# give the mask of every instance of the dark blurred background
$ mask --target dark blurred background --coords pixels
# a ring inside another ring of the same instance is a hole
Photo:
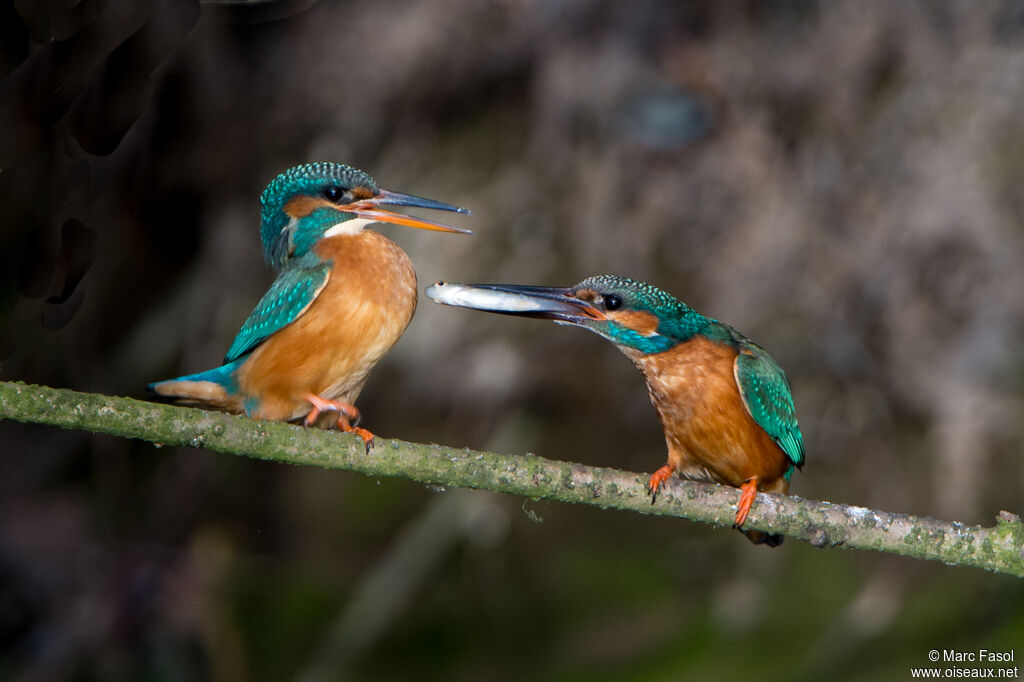
[[[385,187],[472,207],[470,238],[380,226],[410,254],[421,278],[565,285],[602,272],[648,280],[753,337],[781,362],[793,385],[809,457],[792,490],[802,496],[990,525],[998,511],[1024,508],[1024,186],[1024,2],[658,2],[505,0],[201,3],[178,0],[2,0],[0,15],[0,378],[141,398],[146,382],[215,366],[274,273],[261,261],[257,197],[271,177],[295,163],[337,159],[367,170]],[[1019,580],[974,570],[789,542],[775,550],[750,545],[739,533],[689,523],[260,462],[226,455],[4,422],[0,432],[0,678],[19,680],[380,680],[901,680],[934,649],[1015,649],[1024,658],[1024,588]],[[419,313],[359,398],[366,426],[383,436],[544,456],[649,473],[664,462],[665,446],[639,374],[609,344],[580,330],[443,308],[421,297]]]

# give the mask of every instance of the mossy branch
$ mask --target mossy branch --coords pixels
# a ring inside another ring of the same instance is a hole
[[[0,382],[0,418],[105,433],[168,445],[183,445],[282,462],[356,471],[367,475],[401,477],[424,483],[487,490],[538,499],[548,499],[692,520],[727,527],[732,523],[739,494],[734,488],[677,480],[667,483],[654,506],[645,491],[647,475],[553,460],[531,455],[510,455],[377,438],[375,447],[367,454],[358,436],[288,424],[264,422],[203,410],[17,383]],[[993,527],[982,527],[801,498],[761,494],[753,506],[746,527],[806,541],[817,547],[842,547],[883,552],[962,565],[1024,577],[1024,526],[1018,516],[1002,512]]]

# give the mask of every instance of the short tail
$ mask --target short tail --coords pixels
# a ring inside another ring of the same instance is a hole
[[[145,387],[148,392],[158,398],[183,404],[199,406],[239,413],[244,410],[238,392],[237,381],[233,373],[246,360],[243,358],[217,368],[194,374],[152,383]]]
[[[740,529],[740,532],[744,534],[753,544],[764,544],[770,547],[776,547],[782,544],[784,536],[780,534],[772,534],[754,530]]]

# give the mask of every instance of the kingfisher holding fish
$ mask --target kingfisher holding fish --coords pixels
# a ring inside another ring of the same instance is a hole
[[[736,487],[741,490],[734,523],[752,542],[778,546],[783,536],[742,528],[759,490],[786,494],[793,471],[802,467],[806,456],[789,383],[782,369],[768,353],[732,327],[701,314],[660,289],[632,279],[603,275],[589,278],[569,288],[504,285],[468,285],[439,282],[427,288],[426,295],[439,303],[503,314],[546,319],[591,330],[614,343],[641,371],[665,435],[668,451],[667,463],[651,475],[647,487],[653,504],[662,485],[674,475]]]
[[[410,259],[398,245],[381,234],[364,228],[376,221],[451,233],[471,233],[465,230],[387,210],[391,206],[414,207],[468,214],[469,210],[432,200],[381,189],[367,173],[343,164],[324,162],[295,166],[276,177],[261,194],[261,238],[266,261],[280,273],[237,334],[219,368],[151,384],[146,388],[162,398],[267,420],[302,420],[312,426],[327,412],[339,429],[359,434],[369,450],[374,434],[357,424],[361,415],[354,404],[372,368],[399,339],[414,314],[417,302],[416,276]]]

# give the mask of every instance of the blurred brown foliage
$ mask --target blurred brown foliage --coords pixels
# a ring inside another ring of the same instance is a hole
[[[796,494],[987,524],[999,510],[1024,508],[1024,355],[1018,342],[1024,323],[1024,3],[1006,2],[542,2],[537,0],[400,2],[6,2],[0,9],[0,377],[133,396],[149,381],[214,366],[273,275],[260,256],[256,200],[265,183],[290,164],[338,160],[368,170],[382,186],[471,207],[471,239],[381,227],[409,252],[423,285],[438,279],[565,285],[604,271],[648,280],[740,330],[770,350],[790,374],[807,443],[809,465],[793,480]],[[283,679],[324,666],[363,679],[734,679],[903,679],[931,648],[961,645],[1024,647],[1024,591],[1016,581],[893,559],[818,552],[790,543],[775,551],[748,546],[740,535],[671,522],[505,499],[445,496],[407,483],[376,481],[5,423],[0,433],[0,677],[16,679]],[[369,428],[388,436],[543,455],[645,472],[662,464],[665,449],[639,376],[609,345],[580,331],[438,307],[424,299],[405,337],[374,373],[360,402]],[[421,543],[422,570],[385,570],[392,583],[373,586],[372,577],[414,537],[434,537]],[[377,592],[400,595],[372,627],[357,606]],[[328,661],[333,636],[346,658]],[[451,503],[462,513],[430,512]]]

